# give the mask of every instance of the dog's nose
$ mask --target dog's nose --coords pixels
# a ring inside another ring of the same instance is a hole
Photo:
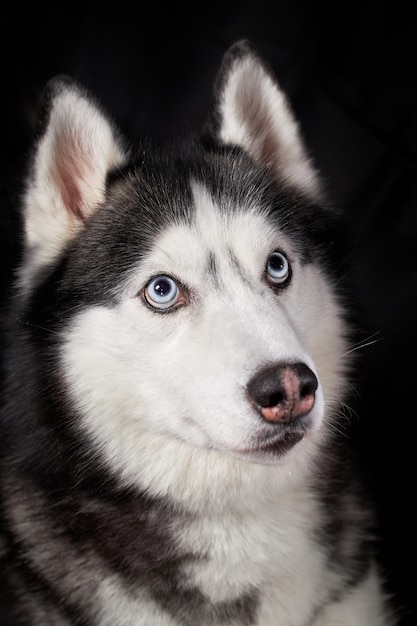
[[[313,407],[315,400],[315,394],[318,384],[317,378],[310,368],[303,363],[287,364],[280,363],[266,368],[256,373],[247,385],[247,391],[249,398],[267,422],[288,423],[307,414]]]

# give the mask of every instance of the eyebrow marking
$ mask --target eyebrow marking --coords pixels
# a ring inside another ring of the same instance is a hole
[[[218,270],[215,255],[212,251],[210,251],[208,257],[208,264],[207,262],[209,272],[213,277],[217,277],[218,275]]]
[[[228,256],[232,267],[236,272],[239,276],[241,280],[247,284],[250,284],[250,280],[246,273],[244,271],[236,256],[231,248],[229,248],[228,251]]]
[[[209,275],[212,279],[215,286],[219,288],[221,285],[220,275],[218,265],[214,251],[209,251],[208,255],[207,266],[207,271]]]

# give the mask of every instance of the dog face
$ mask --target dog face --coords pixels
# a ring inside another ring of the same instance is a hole
[[[126,152],[111,122],[89,95],[66,78],[51,82],[25,200],[26,256],[20,279],[28,328],[34,328],[50,386],[59,372],[61,394],[75,429],[88,436],[121,476],[145,475],[150,456],[169,459],[160,463],[161,473],[179,456],[187,459],[194,449],[262,465],[282,463],[298,456],[311,454],[329,427],[329,405],[343,392],[347,342],[329,263],[338,230],[331,211],[318,207],[322,193],[285,97],[266,66],[245,42],[238,43],[226,56],[216,84],[214,109],[202,134],[160,153],[142,149],[140,160]],[[47,327],[47,349],[40,329]]]

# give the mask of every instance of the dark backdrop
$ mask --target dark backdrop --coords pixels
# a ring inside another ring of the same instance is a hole
[[[411,10],[398,3],[364,3],[356,8],[350,3],[319,4],[296,1],[289,3],[257,1],[229,3],[173,3],[149,8],[133,2],[131,11],[122,6],[60,4],[45,11],[14,6],[3,12],[1,39],[0,206],[1,304],[7,297],[11,274],[19,254],[18,221],[14,208],[34,122],[37,102],[45,82],[55,74],[65,72],[76,77],[95,92],[121,126],[134,137],[149,133],[163,140],[175,134],[181,127],[196,127],[203,120],[211,93],[212,81],[224,51],[236,38],[249,37],[271,63],[281,83],[288,91],[307,140],[335,200],[352,218],[356,231],[356,245],[353,252],[357,294],[362,299],[364,327],[379,340],[362,351],[366,366],[362,366],[355,435],[370,469],[376,495],[382,531],[381,559],[404,615],[401,626],[416,626],[417,616],[415,611],[416,515],[414,508],[415,487],[417,371],[415,358],[417,306],[417,240],[416,166],[417,162],[415,20]]]

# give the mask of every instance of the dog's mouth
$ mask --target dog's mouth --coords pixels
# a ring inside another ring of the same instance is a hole
[[[258,452],[270,454],[280,457],[284,455],[288,452],[298,443],[303,439],[305,434],[304,432],[295,431],[293,432],[286,432],[278,438],[259,442],[255,449]]]
[[[282,461],[286,461],[290,457],[293,449],[305,439],[310,429],[299,429],[286,429],[277,435],[255,437],[249,446],[234,451],[239,457],[244,458],[249,461],[265,464],[272,464]]]

